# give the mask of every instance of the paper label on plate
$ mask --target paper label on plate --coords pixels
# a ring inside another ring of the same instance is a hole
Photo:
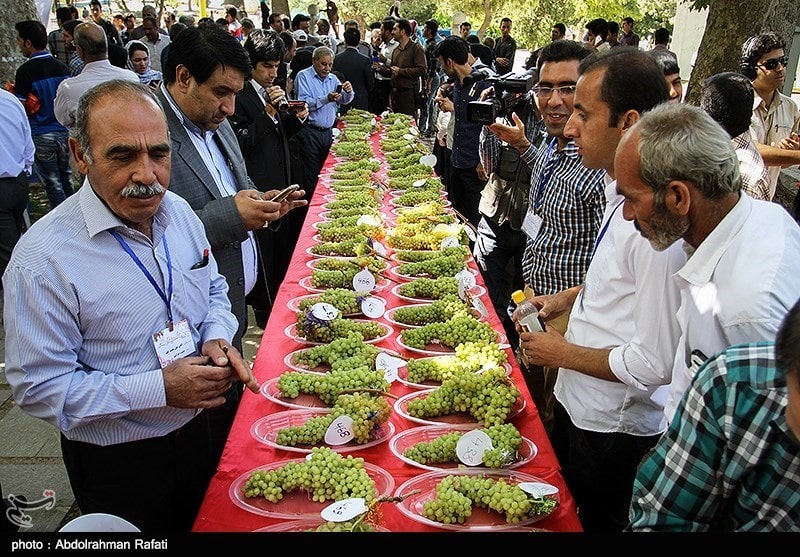
[[[319,515],[325,520],[332,522],[345,522],[353,519],[369,510],[363,498],[349,498],[331,504],[323,509]]]
[[[426,184],[427,180],[428,179],[423,178],[413,182],[411,185],[418,188],[423,186]]]
[[[419,130],[415,127],[411,126],[413,127],[409,127],[409,131],[413,136],[417,136],[419,134]]]
[[[480,430],[472,430],[462,435],[459,439],[456,446],[456,455],[463,464],[470,466],[477,466],[483,464],[483,456],[484,452],[493,448],[491,439],[488,434]]]
[[[380,255],[385,256],[387,255],[387,251],[385,247],[379,242],[373,242],[371,247],[374,251]]]
[[[375,277],[371,272],[365,269],[363,269],[355,274],[352,281],[353,287],[356,292],[371,291],[375,288]]]
[[[374,126],[378,123],[377,122],[376,118],[373,117],[370,121],[371,125]]]
[[[398,358],[384,352],[381,352],[376,356],[375,365],[376,370],[384,372],[385,379],[391,383],[397,379],[398,375],[398,369],[406,365],[406,361],[400,358]]]
[[[489,314],[488,310],[485,305],[479,297],[472,297],[472,307],[476,309],[482,317],[487,318]]]
[[[420,157],[419,162],[422,164],[432,168],[436,165],[437,159],[436,155],[428,154]]]
[[[403,135],[403,139],[412,140],[416,139],[415,138],[415,136],[410,134],[405,134]]]
[[[385,302],[377,297],[367,297],[361,303],[361,310],[364,315],[371,318],[379,318],[383,316],[385,312]]]
[[[361,225],[374,226],[379,226],[380,222],[377,217],[371,214],[364,214],[366,215],[361,215],[358,219],[356,224],[359,226]]]
[[[458,295],[461,300],[466,300],[467,293],[467,289],[464,284],[463,282],[459,281],[458,284]]]
[[[354,420],[346,414],[335,419],[328,428],[325,434],[324,440],[326,444],[333,446],[343,445],[349,442],[354,438],[353,427]]]
[[[542,498],[549,495],[556,495],[560,491],[553,485],[541,482],[524,482],[519,484],[519,488],[537,498]]]
[[[448,236],[443,239],[440,244],[440,250],[448,247],[458,247],[460,244],[459,239],[454,236]]]
[[[464,226],[464,229],[467,236],[470,241],[475,242],[477,241],[477,237],[472,227],[468,226]]]
[[[330,303],[320,302],[314,304],[311,308],[311,314],[316,318],[323,321],[331,321],[341,316],[341,311]]]
[[[463,285],[464,290],[469,290],[473,288],[476,284],[476,279],[474,275],[470,270],[465,268],[460,271],[453,276],[459,281],[459,285]]]

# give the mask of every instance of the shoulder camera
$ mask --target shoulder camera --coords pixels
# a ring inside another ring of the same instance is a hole
[[[497,77],[488,77],[484,80],[494,87],[494,97],[483,101],[473,101],[467,104],[467,118],[469,122],[489,125],[495,122],[497,118],[506,116],[513,112],[517,106],[528,100],[528,94],[538,80],[534,74],[526,72],[521,74],[510,73]]]

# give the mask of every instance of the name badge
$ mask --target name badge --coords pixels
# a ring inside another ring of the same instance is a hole
[[[537,237],[543,221],[541,217],[532,211],[529,210],[526,215],[522,225],[522,229],[530,239],[534,239]]]
[[[187,320],[185,319],[174,325],[172,330],[165,328],[153,335],[153,340],[157,355],[162,369],[174,361],[180,358],[191,355],[196,353],[196,349],[189,329]]]

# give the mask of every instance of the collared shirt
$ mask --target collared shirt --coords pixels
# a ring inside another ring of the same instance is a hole
[[[35,147],[32,140],[29,121],[22,104],[15,96],[4,89],[0,89],[0,178],[13,178],[18,176],[24,171],[30,176],[34,158]]]
[[[68,65],[70,69],[70,73],[71,77],[79,75],[82,71],[85,65],[83,61],[80,57],[76,52],[72,51],[69,56],[70,56]]]
[[[385,64],[388,66],[392,57],[393,50],[397,47],[399,43],[393,38],[388,42],[383,42],[379,49],[380,54],[384,56],[387,61]],[[376,80],[387,81],[392,78],[388,75],[383,75],[376,71],[375,76]]]
[[[155,43],[152,42],[145,36],[140,39],[142,43],[144,43],[148,49],[150,54],[149,58],[153,69],[158,71],[162,71],[161,58],[161,53],[171,41],[169,35],[159,33]]]
[[[784,317],[797,300],[800,293],[800,228],[784,208],[777,204],[754,199],[742,194],[739,201],[697,248],[685,264],[674,276],[681,292],[681,304],[677,315],[681,326],[681,335],[675,357],[670,393],[665,408],[667,420],[671,420],[680,399],[688,387],[703,360],[733,344],[764,341],[774,339]]]
[[[55,59],[49,51],[44,50],[31,55],[29,59],[18,68],[15,75],[14,95],[23,103],[32,92],[39,101],[39,109],[33,114],[28,115],[31,131],[34,136],[55,132],[64,132],[65,128],[56,118],[53,100],[60,85],[69,78],[69,70],[67,66]]]
[[[512,71],[516,54],[517,46],[515,39],[513,37],[503,38],[502,36],[498,38],[494,47],[495,65],[498,66],[496,59],[499,58],[507,58],[509,61],[507,66],[502,67],[496,67],[498,74],[503,75]]]
[[[38,221],[19,240],[3,279],[5,293],[6,375],[20,409],[59,428],[68,439],[101,445],[106,445],[165,435],[186,423],[200,411],[167,406],[163,375],[151,335],[164,329],[168,314],[167,306],[147,277],[108,230],[115,230],[124,239],[165,293],[168,286],[167,254],[161,238],[166,238],[173,277],[173,292],[170,305],[174,323],[186,320],[198,353],[203,342],[217,338],[232,339],[238,326],[227,296],[228,286],[211,255],[205,268],[191,269],[210,246],[202,223],[185,200],[167,191],[152,223],[152,240],[122,223],[96,194],[87,180],[79,191]]]
[[[441,69],[436,54],[436,50],[439,44],[444,40],[442,36],[437,33],[434,37],[426,41],[424,46],[424,50],[426,58],[427,69],[426,76],[430,78],[437,74],[441,73]]]
[[[785,412],[788,402],[786,372],[776,367],[773,341],[731,346],[703,365],[684,397],[675,419],[657,445],[654,453],[640,466],[634,485],[629,530],[690,532],[711,531],[800,531],[800,506],[797,501],[800,482],[800,447],[787,422]]]
[[[500,139],[485,126],[483,126],[480,132],[479,141],[479,154],[480,162],[487,175],[492,174],[495,170],[500,161],[500,156],[502,143]],[[530,110],[525,123],[525,135],[529,142],[537,148],[546,137],[546,131],[543,121],[539,119],[535,111]]]
[[[754,198],[768,201],[771,200],[769,177],[767,168],[761,155],[753,141],[751,133],[747,130],[732,140],[739,162],[739,168],[742,181],[742,190]]]
[[[363,55],[372,60],[372,45],[361,39],[357,47],[355,47],[358,52]],[[343,41],[336,43],[336,45],[334,50],[335,56],[345,51],[349,46]]]
[[[757,92],[754,96],[754,104],[750,130],[754,140],[762,144],[775,147],[779,147],[782,140],[790,136],[792,132],[800,132],[800,110],[792,99],[777,91],[768,108]],[[770,190],[770,200],[774,197],[781,169],[780,165],[768,166]]]
[[[391,77],[391,84],[393,88],[420,90],[420,79],[426,74],[427,68],[424,49],[421,45],[409,39],[405,46],[399,44],[392,52],[390,65],[399,67],[398,74]]]
[[[563,149],[551,148],[552,141],[543,141],[538,148],[532,146],[521,156],[532,169],[529,209],[542,218],[542,224],[535,239],[528,238],[522,262],[524,282],[531,286],[537,295],[554,294],[582,283],[590,261],[605,207],[604,180],[605,171],[590,169],[584,166],[576,145],[570,140]]]
[[[661,434],[666,427],[664,404],[671,376],[674,354],[680,331],[675,315],[679,301],[679,291],[670,276],[685,262],[685,254],[677,243],[664,251],[656,251],[631,222],[624,219],[621,205],[625,199],[616,192],[616,182],[606,175],[606,208],[595,251],[588,268],[583,287],[572,307],[565,339],[572,344],[601,349],[611,349],[608,360],[611,370],[620,382],[607,381],[567,368],[559,369],[554,390],[555,396],[567,411],[572,422],[580,429],[604,433],[616,432],[639,436],[649,436]]]
[[[479,100],[480,94],[489,85],[483,78],[470,84],[463,84],[457,81],[453,83],[454,124],[453,143],[451,158],[451,166],[455,168],[475,168],[480,162],[478,151],[479,137],[483,124],[468,121],[468,106],[470,102]],[[474,65],[470,74],[475,74],[478,70]]]
[[[48,34],[47,44],[49,52],[57,59],[67,65],[69,61],[69,57],[65,42],[64,42],[62,33],[60,28],[52,31]]]
[[[212,177],[221,196],[235,196],[238,190],[235,176],[228,160],[215,139],[216,131],[207,130],[203,131],[189,119],[175,102],[163,83],[160,86],[170,108],[176,115],[186,131],[194,146]],[[258,260],[255,236],[253,230],[248,230],[248,239],[241,243],[245,296],[253,289],[258,275]]]
[[[308,124],[322,128],[332,128],[335,124],[338,112],[339,104],[346,105],[351,103],[354,97],[354,92],[341,91],[341,103],[332,102],[328,98],[329,93],[334,92],[337,86],[341,83],[336,75],[329,73],[323,80],[312,65],[298,72],[295,87],[298,99],[306,102],[309,108]]]
[[[83,94],[96,85],[114,79],[121,79],[139,82],[139,77],[133,71],[113,66],[107,58],[86,64],[79,75],[66,79],[59,84],[54,101],[56,119],[66,128],[71,128],[74,124],[78,101]]]

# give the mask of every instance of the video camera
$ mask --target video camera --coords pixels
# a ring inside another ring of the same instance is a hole
[[[483,101],[473,101],[468,103],[467,118],[469,122],[488,125],[494,123],[497,118],[509,115],[521,103],[528,99],[527,93],[534,87],[539,77],[531,71],[519,74],[510,73],[497,77],[488,77],[484,80],[494,87],[494,97]]]

